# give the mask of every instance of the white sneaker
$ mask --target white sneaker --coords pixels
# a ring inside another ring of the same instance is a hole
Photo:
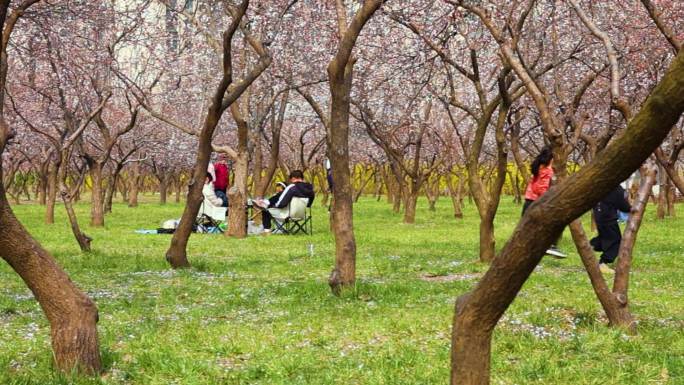
[[[550,255],[556,258],[562,259],[567,257],[567,255],[563,253],[555,247],[552,247],[546,250],[546,254]]]
[[[270,235],[272,231],[270,230],[272,229],[265,229],[260,233],[263,235]]]
[[[616,272],[606,264],[602,263],[600,263],[599,266],[599,270],[600,270],[602,274],[613,274]]]

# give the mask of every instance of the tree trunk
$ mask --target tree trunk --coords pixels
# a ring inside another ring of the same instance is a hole
[[[128,207],[138,207],[138,198],[140,183],[139,171],[139,166],[136,162],[132,167],[130,178],[130,192],[128,198]]]
[[[666,194],[667,202],[667,216],[674,218],[676,217],[675,207],[676,199],[676,189],[674,186],[672,181],[668,177],[667,190],[667,196]]]
[[[47,187],[48,189],[47,175],[42,175],[39,177],[39,181],[37,191],[39,205],[45,206],[47,202]]]
[[[91,209],[91,226],[96,227],[100,227],[104,226],[104,203],[102,186],[103,172],[103,164],[97,161],[91,161],[89,165],[92,182]]]
[[[384,180],[382,174],[381,175],[382,166],[376,166],[375,181],[374,179],[375,189],[374,196],[378,202],[380,201],[382,197],[383,187]]]
[[[57,368],[66,373],[76,370],[88,374],[99,374],[101,369],[97,328],[98,314],[96,304],[76,287],[66,274],[57,264],[53,257],[38,244],[15,217],[5,197],[4,188],[0,187],[0,254],[19,275],[33,293],[50,323],[53,354]]]
[[[359,184],[360,182],[359,188],[355,195],[354,200],[355,204],[357,202],[363,194],[371,179],[375,178],[375,171],[371,168],[372,169],[368,170],[371,174],[364,179],[363,176],[364,173],[362,172],[359,173]],[[361,170],[365,170],[365,168],[361,168]]]
[[[485,275],[471,292],[461,297],[457,302],[452,344],[451,384],[489,384],[491,332],[543,256],[544,252],[561,232],[564,226],[579,217],[640,166],[663,141],[684,110],[684,53],[680,52],[658,85],[643,105],[640,112],[630,121],[624,134],[613,140],[593,161],[571,177],[556,186],[541,197],[523,216],[511,238]]]
[[[440,193],[440,176],[438,175],[433,182],[429,180],[425,182],[425,192],[428,200],[429,206],[429,211],[436,212],[436,204],[438,200]]]
[[[657,219],[664,220],[667,209],[667,177],[663,166],[661,165],[658,172],[659,186],[659,190],[657,200]]]
[[[174,183],[175,191],[175,203],[180,203],[183,184],[183,174],[179,172],[179,173],[176,178]]]
[[[615,295],[611,292],[598,267],[598,262],[590,245],[581,223],[579,219],[572,222],[569,227],[578,252],[590,279],[593,289],[607,316],[611,325],[634,325],[634,321],[633,317],[627,308],[622,306]]]
[[[82,252],[90,252],[91,250],[90,244],[92,239],[81,231],[72,203],[73,201],[73,196],[80,188],[82,184],[85,171],[76,180],[72,189],[68,189],[67,182],[66,169],[61,167],[59,176],[60,184],[60,193],[65,207],[72,231]],[[69,150],[63,150],[61,164],[66,165],[70,156]]]
[[[454,186],[454,175],[450,172],[447,176],[447,186],[451,199],[454,212],[454,217],[458,219],[463,218],[463,214],[462,210],[463,206],[463,191],[464,179],[462,175],[458,173],[457,177],[458,181],[456,186]]]
[[[82,252],[91,252],[91,246],[90,246],[92,239],[81,231],[78,222],[77,217],[73,208],[72,201],[73,197],[63,188],[61,192],[63,202],[65,207],[72,231]]]
[[[253,163],[251,196],[254,197],[263,197],[265,191],[259,196],[260,188],[263,185],[269,186],[264,182],[265,177],[264,174],[264,164],[262,142],[262,136],[260,130],[257,130],[252,136],[253,148],[252,165]],[[270,185],[270,181],[266,182]]]
[[[624,235],[619,250],[613,289],[613,294],[617,298],[618,302],[625,312],[629,314],[629,302],[628,295],[629,277],[633,255],[632,253],[645,211],[649,195],[656,178],[656,168],[651,168],[642,173],[641,185],[632,206],[632,210],[624,232]],[[626,319],[627,322],[617,322],[623,320],[616,320],[613,324],[631,331],[635,331],[636,326],[633,320]]]
[[[405,206],[403,222],[406,224],[414,224],[416,215],[417,203],[419,191],[412,189],[414,191],[407,192],[407,196],[405,202]]]
[[[350,172],[349,139],[350,97],[352,80],[353,62],[337,63],[334,59],[328,68],[331,95],[330,132],[327,139],[328,143],[334,183],[332,211],[332,228],[335,240],[335,266],[329,278],[329,283],[333,293],[339,295],[343,289],[355,285],[355,274],[356,244],[353,227],[353,214],[352,189]]]
[[[160,184],[159,187],[160,204],[165,205],[167,202],[169,179],[167,175],[162,175],[159,179]]]
[[[104,212],[107,213],[111,213],[112,211],[113,200],[117,187],[118,179],[120,170],[118,166],[112,174],[109,179],[106,189],[105,193]]]
[[[50,169],[48,173],[47,199],[45,220],[46,224],[54,224],[54,220],[56,199],[58,186],[58,168],[60,167],[58,163],[55,163]]]
[[[239,103],[235,102],[231,107],[231,112],[236,122],[238,129],[238,141],[237,158],[233,167],[234,175],[233,183],[228,192],[229,204],[228,230],[225,234],[232,237],[239,238],[245,238],[247,235],[247,218],[245,208],[245,204],[247,196],[247,176],[249,163],[248,144],[248,138],[249,128],[240,111]]]

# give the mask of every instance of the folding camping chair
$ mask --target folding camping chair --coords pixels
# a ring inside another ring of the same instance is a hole
[[[290,234],[297,234],[301,232],[308,235],[312,235],[313,231],[311,209],[308,205],[309,198],[294,197],[289,204],[287,210],[271,211],[276,229],[275,229],[274,233]]]
[[[220,226],[223,221],[224,223],[226,219],[227,207],[218,207],[204,201],[203,200],[195,222],[199,230],[200,227],[205,229],[207,233],[224,233]]]

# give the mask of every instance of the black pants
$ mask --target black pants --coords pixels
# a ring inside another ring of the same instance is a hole
[[[215,192],[216,196],[222,200],[222,207],[228,207],[228,200],[227,196],[226,191],[220,190],[215,190]]]
[[[265,209],[263,210],[262,211],[262,222],[264,229],[271,229],[272,217],[271,213],[267,210],[269,209]]]
[[[533,200],[525,199],[522,210],[522,215],[524,215],[524,214],[531,204],[535,202]],[[558,244],[562,235],[562,231],[561,233],[552,244],[551,246],[554,247]]]
[[[590,243],[596,252],[602,252],[599,263],[612,263],[617,258],[621,241],[622,240],[621,231],[617,222],[617,220],[605,223],[597,223],[598,236],[592,239]]]

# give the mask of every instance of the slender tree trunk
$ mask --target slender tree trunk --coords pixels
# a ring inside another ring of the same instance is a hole
[[[166,259],[174,269],[191,267],[187,257],[187,245],[195,219],[203,199],[202,188],[210,158],[211,150],[211,138],[220,117],[218,109],[221,103],[215,101],[207,114],[204,127],[199,137],[199,141],[195,165],[189,186],[186,204],[179,224],[173,235],[170,246],[166,253]]]
[[[249,163],[248,144],[248,136],[249,128],[247,123],[239,110],[239,103],[235,102],[231,107],[231,112],[237,124],[238,130],[238,141],[237,158],[233,168],[234,174],[233,183],[228,192],[229,200],[229,205],[228,230],[225,234],[232,237],[239,238],[245,238],[247,235],[246,223],[247,225],[247,217],[245,209],[245,204],[247,196],[247,176]]]
[[[674,186],[672,181],[668,177],[667,190],[667,196],[666,194],[667,202],[667,216],[674,218],[676,217],[675,207],[676,197],[676,189]]]
[[[50,169],[48,173],[47,199],[45,220],[46,224],[54,224],[55,208],[58,185],[58,169],[60,166],[57,162]]]
[[[160,185],[159,183],[160,204],[165,205],[167,202],[169,179],[167,175],[162,175],[159,179]]]
[[[375,189],[374,196],[378,202],[381,200],[382,196],[383,189],[384,179],[381,172],[382,168],[382,166],[376,166],[375,178],[374,182],[375,186],[374,185]]]
[[[180,203],[183,184],[183,176],[182,172],[179,172],[174,182],[175,192],[175,203]]]
[[[128,207],[138,207],[138,198],[140,183],[139,171],[139,166],[137,163],[132,166],[130,178],[130,192],[128,198]]]
[[[345,63],[337,63],[333,61],[328,69],[332,99],[331,104],[330,118],[331,132],[328,138],[329,151],[334,183],[332,213],[332,228],[335,240],[336,250],[335,266],[329,278],[329,283],[334,294],[339,294],[345,287],[355,286],[356,271],[355,267],[356,259],[356,244],[353,227],[353,209],[351,177],[349,167],[350,163],[349,148],[349,130],[350,96],[352,80],[353,62]]]
[[[60,171],[60,192],[67,214],[72,231],[82,252],[91,252],[91,246],[90,246],[92,239],[81,231],[72,203],[75,192],[79,190],[83,180],[82,175],[77,178],[78,180],[74,182],[74,187],[70,190],[67,185],[67,180],[66,171],[63,167]],[[66,165],[70,156],[67,149],[63,151],[61,164]]]
[[[117,184],[119,180],[120,167],[116,165],[116,167],[109,179],[109,183],[107,185],[105,194],[104,213],[112,213],[112,208],[114,196],[117,188]]]
[[[667,209],[667,177],[664,171],[664,167],[661,165],[658,172],[659,186],[659,190],[657,200],[658,203],[657,208],[657,219],[664,220]]]
[[[633,317],[627,308],[622,307],[618,300],[610,290],[599,269],[598,262],[590,245],[581,223],[579,219],[572,222],[570,226],[571,233],[579,254],[590,279],[593,289],[609,320],[610,324],[615,325],[632,325],[634,321]]]
[[[457,187],[454,187],[453,177],[452,173],[447,176],[447,185],[451,197],[454,213],[454,217],[458,219],[463,218],[463,191],[464,179],[461,174],[458,177]]]
[[[371,169],[367,171],[371,174],[364,179],[363,177],[363,173],[360,173],[359,182],[360,183],[359,188],[355,195],[354,200],[354,202],[358,202],[358,201],[363,194],[371,179],[375,178],[375,174],[374,170]]]
[[[252,140],[254,148],[253,152],[252,161],[253,167],[252,176],[252,180],[251,197],[258,197],[261,195],[258,194],[260,186],[264,185],[264,164],[262,144],[262,137],[258,130],[252,136]],[[262,193],[261,197],[263,197]]]
[[[37,191],[39,205],[44,206],[46,205],[47,201],[47,190],[48,186],[47,179],[47,175],[42,175],[39,177],[39,181]]]
[[[61,192],[63,202],[65,207],[72,231],[80,247],[81,251],[86,252],[91,252],[91,246],[90,246],[92,239],[81,231],[78,222],[77,217],[73,208],[72,201],[72,196],[63,188]]]
[[[100,227],[104,226],[104,203],[102,186],[103,172],[103,164],[97,161],[93,161],[89,164],[92,183],[91,206],[91,226],[96,227]]]
[[[627,222],[622,241],[619,250],[613,289],[613,294],[617,300],[623,311],[629,314],[629,302],[628,295],[629,277],[631,269],[631,263],[633,256],[633,249],[636,242],[637,235],[640,228],[648,200],[652,187],[655,182],[656,172],[655,168],[650,168],[645,170],[642,174],[642,182],[636,197],[633,203],[629,220]],[[635,332],[636,326],[633,319],[624,318],[611,322],[614,326],[622,327],[630,331]]]
[[[440,176],[438,175],[433,182],[429,180],[425,182],[425,190],[426,196],[428,200],[429,208],[430,211],[435,212],[436,210],[436,204],[440,194],[439,188],[440,186]]]

